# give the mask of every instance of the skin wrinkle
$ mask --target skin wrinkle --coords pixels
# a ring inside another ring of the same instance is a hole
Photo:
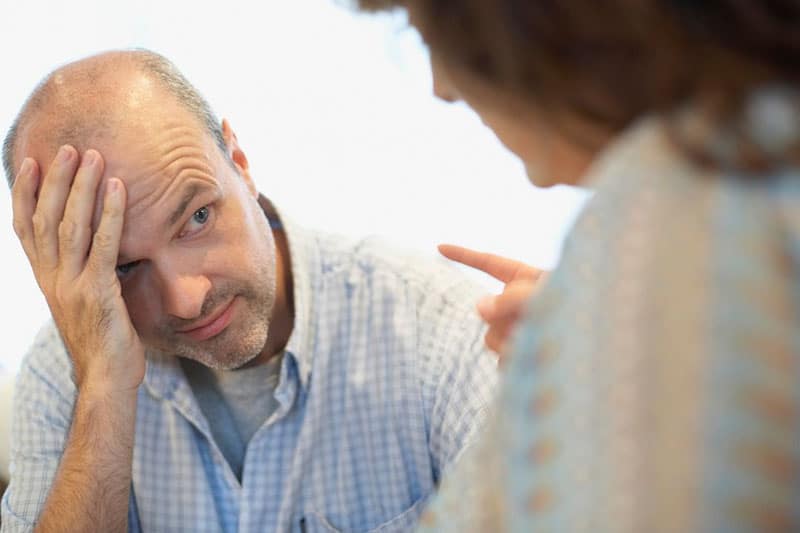
[[[213,177],[214,172],[208,162],[209,156],[202,139],[188,127],[180,126],[168,127],[154,135],[145,130],[138,133],[144,138],[156,139],[145,146],[144,154],[157,152],[157,161],[145,165],[139,173],[129,176],[119,176],[127,183],[133,183],[137,185],[129,189],[129,198],[126,210],[126,219],[139,219],[145,211],[164,208],[164,212],[171,212],[174,205],[172,198],[176,190],[183,188],[189,179],[199,180],[206,188],[219,189]],[[164,231],[164,225],[171,227],[176,224],[165,219],[164,223],[159,225],[154,224],[148,231]],[[123,231],[121,253],[134,245],[127,239],[127,231]],[[96,205],[93,227],[96,228],[102,209],[102,205]],[[174,139],[171,144],[165,147],[157,142],[162,139]],[[138,161],[146,164],[148,158],[143,155]],[[138,191],[145,191],[144,196],[138,197]],[[107,170],[106,176],[116,175]],[[126,259],[130,255],[125,253]]]
[[[135,216],[147,221],[146,210],[153,209],[166,214],[177,204],[176,198],[196,179],[207,190],[193,200],[192,210],[212,202],[214,210],[223,210],[226,196],[223,192],[226,183],[215,180],[212,175],[205,175],[207,168],[205,159],[196,155],[208,153],[201,142],[194,144],[198,140],[197,136],[186,135],[172,142],[175,146],[159,151],[156,163],[142,166],[148,170],[157,168],[162,171],[138,181],[133,181],[132,195],[134,203],[128,216],[128,220]],[[180,242],[168,245],[164,254],[172,254],[169,249],[179,246],[183,249],[182,257],[192,254],[192,263],[204,265],[218,263],[216,270],[203,267],[205,278],[209,280],[211,287],[199,313],[200,317],[208,315],[242,289],[224,281],[225,262],[216,256],[208,256],[213,251],[189,250],[193,246]],[[150,257],[150,263],[158,263],[158,272],[153,273],[148,293],[161,293],[170,287],[162,286],[166,279],[183,280],[182,266],[165,260],[160,256],[152,256],[151,250],[136,250],[134,246],[140,246],[140,242],[131,242],[128,238],[128,232],[124,231],[122,245],[125,252],[136,251],[139,256]],[[174,331],[186,327],[197,318],[169,316],[157,325],[156,336],[174,346]],[[181,167],[176,177],[165,180],[169,185],[158,190],[160,197],[154,205],[150,200],[151,194],[137,200],[136,188],[157,178],[168,177],[176,167]],[[156,224],[147,228],[136,228],[135,234],[161,231]],[[163,310],[151,309],[155,316],[163,316]],[[201,358],[202,363],[211,365],[216,362]],[[229,361],[215,361],[224,366],[231,365]],[[172,137],[172,131],[164,131],[162,135]],[[251,300],[251,309],[259,304]],[[225,161],[216,161],[220,165],[224,165]],[[159,244],[155,241],[154,248],[159,248]],[[187,211],[185,217],[192,213]],[[133,214],[140,211],[141,215]],[[214,189],[208,189],[209,184]]]
[[[162,223],[153,222],[145,231],[174,234],[182,228],[175,228],[180,219],[191,215],[199,208],[219,201],[222,197],[221,191],[215,186],[209,184],[207,179],[203,179],[200,184],[193,184],[188,180],[197,181],[195,176],[187,176],[182,179],[178,176],[174,181],[177,185],[171,187],[165,192],[163,201],[156,204],[150,208],[158,208],[159,203],[165,204],[164,211],[168,211],[167,205],[176,204],[170,200],[177,194],[171,191],[178,189],[192,189],[196,191],[187,207],[192,207],[191,211],[185,210],[175,223],[166,220]],[[140,241],[135,238],[130,238],[123,232],[121,244],[119,265],[138,260],[139,257],[148,255],[148,250],[136,248]]]
[[[149,244],[154,246],[144,246],[138,235],[143,233],[164,234],[171,238],[176,231],[163,231],[166,217],[147,217],[146,212],[153,211],[168,213],[177,203],[174,198],[182,196],[181,191],[195,187],[199,189],[200,185],[193,185],[191,181],[199,178],[178,175],[173,179],[151,178],[165,184],[163,190],[156,190],[152,193],[145,196],[126,213],[126,219],[136,220],[140,221],[137,228],[124,228],[121,240],[120,254],[127,258],[135,258],[153,255],[153,248],[157,248],[159,243],[156,239]],[[201,180],[205,190],[203,199],[209,196],[213,189],[209,188],[210,182],[207,178]],[[197,195],[193,200],[196,206]],[[170,230],[174,227],[174,224],[170,226]],[[143,228],[142,224],[147,224]]]

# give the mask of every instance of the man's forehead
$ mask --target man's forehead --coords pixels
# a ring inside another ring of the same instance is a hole
[[[119,128],[104,121],[78,122],[60,117],[35,117],[21,130],[16,142],[13,155],[16,166],[20,167],[24,158],[31,157],[37,161],[42,177],[46,176],[60,148],[65,145],[70,145],[77,151],[80,157],[90,148],[96,149],[122,143],[117,139]]]
[[[184,179],[189,176],[215,182],[216,168],[223,157],[207,129],[193,115],[182,112],[140,116],[114,117],[98,115],[102,120],[88,120],[72,117],[39,117],[30,123],[17,146],[20,164],[23,157],[33,157],[39,164],[42,177],[45,177],[60,147],[64,144],[71,144],[82,157],[87,149],[97,150],[103,159],[104,169],[93,207],[92,230],[96,231],[102,214],[104,194],[108,180],[112,177],[121,178],[126,190],[126,221],[136,219],[137,225],[163,225],[167,220],[151,220],[158,216],[167,217],[166,209],[174,209],[181,193],[179,184],[171,183],[180,176]],[[169,190],[169,198],[163,198]]]
[[[219,188],[219,184],[210,179],[172,178],[162,175],[160,176],[151,176],[137,183],[131,183],[131,180],[121,179],[126,193],[125,224],[129,226],[129,222],[144,230],[152,228],[164,231],[178,222],[194,197]],[[116,176],[106,173],[100,181],[96,195],[92,221],[92,231],[96,231],[102,216],[106,189],[111,178]]]

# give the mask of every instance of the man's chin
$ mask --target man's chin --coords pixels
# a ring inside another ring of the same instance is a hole
[[[157,351],[169,356],[176,356],[195,361],[210,368],[222,370],[232,370],[246,365],[257,358],[263,350],[266,344],[269,328],[269,322],[260,320],[244,320],[239,316],[223,330],[213,337],[203,340],[196,340],[188,336],[172,331],[163,331],[160,336],[157,331],[147,344],[155,347]]]
[[[182,351],[175,354],[179,357],[192,360],[215,370],[225,370],[223,371],[235,370],[246,365],[258,357],[259,352],[254,353],[250,352],[242,354],[222,353],[215,353],[207,351]]]
[[[239,346],[233,346],[233,342],[226,340],[227,335],[223,334],[209,340],[200,342],[174,342],[162,347],[155,348],[157,352],[172,356],[180,357],[192,360],[211,368],[218,370],[233,370],[244,366],[256,359],[260,354],[266,341],[266,335],[263,340],[255,339],[247,343],[243,343]]]

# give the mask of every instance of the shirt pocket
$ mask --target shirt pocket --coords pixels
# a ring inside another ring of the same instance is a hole
[[[352,531],[339,529],[335,527],[324,517],[318,513],[312,511],[307,513],[301,520],[299,529],[300,533],[403,533],[413,531],[416,527],[421,514],[424,509],[428,498],[421,498],[409,508],[391,519],[371,529],[364,531]]]

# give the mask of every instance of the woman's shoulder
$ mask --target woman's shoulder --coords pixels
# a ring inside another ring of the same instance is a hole
[[[591,182],[596,185],[595,195],[588,204],[565,242],[561,266],[567,270],[584,270],[590,266],[604,270],[621,269],[630,274],[664,270],[678,260],[701,262],[710,267],[719,262],[757,257],[765,258],[788,254],[795,259],[800,225],[800,168],[794,167],[755,175],[733,174],[706,169],[682,157],[669,140],[662,127],[651,123],[641,126],[610,150],[593,172]]]
[[[702,171],[685,161],[668,157],[651,146],[639,145],[640,151],[629,151],[626,158],[607,168],[615,172],[596,181],[597,189],[566,241],[558,267],[530,307],[529,318],[535,326],[531,331],[554,331],[563,326],[573,333],[585,326],[585,335],[568,335],[575,344],[582,338],[598,339],[607,329],[628,330],[667,320],[687,330],[734,310],[748,316],[770,309],[769,316],[794,320],[784,300],[777,301],[771,296],[796,294],[800,285],[800,171],[792,169],[761,176],[734,176]]]

